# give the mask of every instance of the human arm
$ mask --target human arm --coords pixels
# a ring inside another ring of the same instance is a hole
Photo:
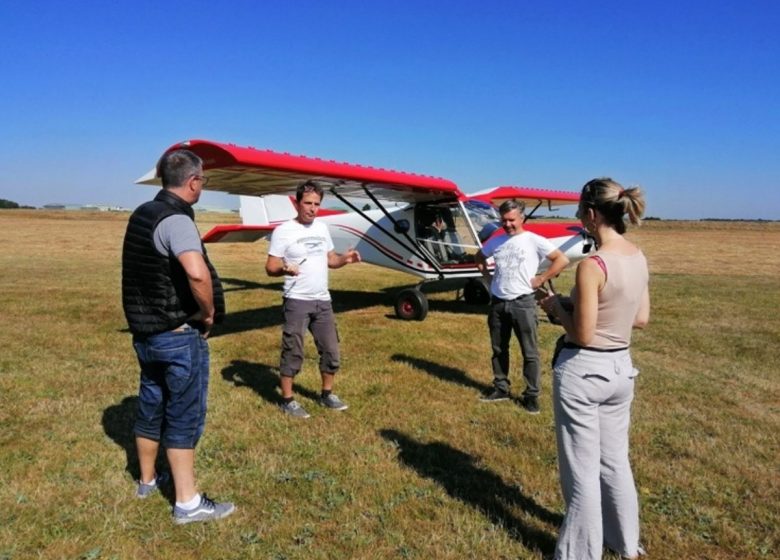
[[[328,263],[328,267],[332,269],[340,268],[348,264],[357,263],[361,261],[361,257],[358,251],[352,248],[348,248],[343,254],[336,253],[334,249],[327,253]]]
[[[198,313],[192,318],[203,323],[203,336],[207,336],[214,322],[215,309],[213,299],[213,290],[211,274],[203,254],[203,248],[197,228],[191,218],[182,214],[175,214],[165,218],[159,222],[153,233],[154,244],[157,251],[162,255],[175,258],[185,273],[191,293],[199,308]]]
[[[535,276],[531,280],[531,286],[533,289],[537,289],[549,280],[557,276],[569,263],[568,257],[559,249],[556,249],[546,256],[550,263],[550,265],[545,272]]]
[[[193,296],[199,307],[198,319],[204,326],[204,330],[203,334],[205,338],[213,326],[215,313],[211,275],[204,258],[202,254],[196,251],[187,251],[178,255],[177,258],[185,272]]]
[[[491,279],[490,271],[487,265],[487,259],[481,250],[476,253],[475,258],[475,263],[477,268],[486,280],[490,281]]]
[[[550,296],[539,302],[545,311],[558,319],[564,328],[570,340],[582,346],[588,346],[594,338],[598,311],[598,294],[605,281],[604,273],[598,264],[592,259],[586,259],[578,265],[575,278],[576,304],[572,310],[565,310],[565,300],[556,295]]]
[[[649,288],[646,286],[641,299],[640,305],[634,320],[633,327],[635,328],[642,329],[647,326],[650,316],[650,305]]]
[[[283,258],[271,255],[268,255],[267,261],[265,267],[267,275],[274,277],[278,277],[288,275],[293,276],[297,276],[299,272],[299,264],[301,264],[307,259],[305,259],[298,264],[290,263],[285,262]]]

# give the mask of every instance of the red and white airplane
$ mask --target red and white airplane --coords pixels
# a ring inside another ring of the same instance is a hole
[[[464,194],[453,182],[439,178],[201,140],[190,140],[172,145],[168,150],[187,148],[203,159],[204,174],[209,177],[207,189],[241,196],[242,225],[218,225],[204,235],[203,242],[222,242],[253,241],[268,236],[277,225],[296,215],[293,194],[298,185],[307,180],[314,180],[352,212],[321,209],[317,218],[328,225],[337,253],[354,246],[365,262],[411,274],[421,279],[416,286],[403,289],[395,296],[395,312],[400,319],[423,320],[428,310],[427,292],[449,289],[458,290],[466,303],[483,303],[489,299],[489,291],[473,259],[484,241],[501,230],[496,207],[504,200],[513,199],[527,203],[527,221],[540,206],[578,204],[579,193],[519,187],[502,187],[469,195]],[[548,238],[566,254],[572,264],[585,257],[593,245],[580,223],[550,223],[526,222],[523,227]],[[160,184],[153,170],[136,182],[144,184]],[[368,201],[376,208],[363,211]],[[544,270],[549,263],[544,260],[539,269]],[[365,202],[359,208],[356,199]]]

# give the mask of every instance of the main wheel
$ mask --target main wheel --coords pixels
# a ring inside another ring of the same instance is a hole
[[[466,284],[463,289],[463,296],[466,303],[470,305],[483,305],[489,303],[490,299],[490,292],[485,280],[482,278],[471,278]]]
[[[419,289],[413,288],[408,288],[403,290],[397,295],[395,305],[395,313],[400,319],[407,320],[415,320],[420,321],[424,320],[427,315],[428,309],[428,302],[427,298]]]

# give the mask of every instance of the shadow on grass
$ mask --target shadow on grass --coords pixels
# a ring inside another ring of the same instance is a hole
[[[260,308],[231,312],[229,308],[223,322],[215,326],[210,334],[210,338],[281,325],[283,321],[282,306],[278,304]],[[392,313],[396,294],[408,286],[400,286],[373,292],[346,290],[330,290],[334,312],[338,313],[378,306],[387,307],[389,312],[384,317],[388,319],[402,321]],[[466,304],[464,301],[454,300],[429,300],[429,310],[434,312],[486,315],[486,307]],[[224,292],[261,289],[281,292],[282,283],[261,283],[231,278],[222,278],[223,283],[227,284]],[[130,333],[129,328],[119,328],[117,332]]]
[[[235,278],[225,277],[220,276],[220,280],[223,286],[223,291],[226,292],[262,289],[269,289],[279,291],[281,291],[282,284],[265,284],[252,281]]]
[[[222,324],[215,326],[210,337],[213,338],[225,335],[282,325],[283,319],[282,306],[280,304],[266,307],[227,313]],[[330,290],[334,312],[339,313],[376,306],[384,306],[389,304],[390,300],[386,293],[343,290]],[[252,282],[252,289],[265,289],[277,291],[281,291],[281,284],[261,284]]]
[[[125,469],[135,481],[140,478],[140,469],[135,442],[135,435],[133,431],[138,403],[138,396],[127,396],[118,404],[107,407],[103,412],[102,423],[104,431],[118,446],[124,450],[126,458],[126,464]],[[162,447],[158,455],[155,466],[158,473],[165,472],[170,472],[170,467]],[[172,489],[162,487],[161,491],[166,498],[173,503]]]
[[[133,430],[138,402],[138,396],[129,396],[123,399],[121,403],[107,407],[103,412],[102,419],[102,424],[104,431],[118,446],[124,450],[126,457],[126,465],[125,470],[135,479],[140,478],[140,469],[137,455]]]
[[[525,495],[516,487],[507,485],[497,474],[475,465],[472,456],[441,442],[421,443],[395,430],[386,429],[379,432],[384,439],[398,446],[400,461],[413,469],[422,477],[432,480],[442,486],[450,496],[474,507],[483,513],[495,524],[505,528],[512,537],[530,549],[537,549],[547,556],[554,552],[556,541],[555,535],[528,525],[513,515],[511,508],[516,507],[546,523],[558,527],[562,522],[563,516],[547,509]]]
[[[126,464],[125,469],[135,481],[140,479],[140,467],[137,454],[133,429],[135,421],[138,403],[138,396],[127,396],[118,404],[107,407],[103,412],[102,425],[105,433],[120,447],[124,450],[126,457]],[[171,470],[164,449],[161,445],[156,461],[155,468],[157,473],[170,472]],[[160,488],[162,495],[173,505],[175,500],[174,486],[170,483]]]
[[[269,403],[280,404],[281,398],[277,388],[279,384],[279,376],[276,368],[263,364],[254,363],[241,360],[234,360],[220,372],[223,378],[237,387],[249,387],[258,395]],[[319,398],[319,394],[295,384],[293,388],[296,395],[300,395],[314,401]]]
[[[407,363],[418,369],[422,370],[434,377],[469,388],[475,389],[481,393],[487,393],[492,389],[492,385],[485,384],[471,378],[462,370],[446,366],[420,358],[413,357],[405,354],[395,354],[391,357],[392,361]]]

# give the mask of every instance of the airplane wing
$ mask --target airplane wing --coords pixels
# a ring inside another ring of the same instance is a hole
[[[254,226],[234,224],[226,224],[215,226],[202,236],[202,241],[205,243],[230,242],[228,243],[241,242],[253,242],[266,237],[271,234],[277,224],[272,225]]]
[[[204,161],[204,174],[209,177],[208,190],[244,195],[292,194],[298,185],[307,180],[315,180],[325,188],[342,196],[368,198],[367,190],[377,199],[398,202],[410,202],[456,199],[464,196],[452,181],[434,177],[314,158],[213,142],[204,140],[189,140],[171,146],[168,151],[184,148],[196,153]],[[135,182],[142,184],[161,184],[155,172],[150,172]]]
[[[523,201],[529,206],[541,203],[545,203],[549,206],[553,205],[570,205],[579,203],[580,193],[576,192],[551,190],[527,187],[505,186],[496,187],[496,188],[467,195],[471,199],[477,199],[499,207],[502,202],[509,200]]]

